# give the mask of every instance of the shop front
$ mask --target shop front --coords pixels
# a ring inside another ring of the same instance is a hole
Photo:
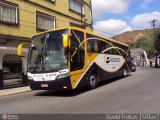
[[[15,87],[21,85],[27,84],[26,70],[27,66],[27,60],[28,48],[24,48],[23,51],[23,56],[25,56],[21,58],[17,56],[17,48],[18,44],[23,43],[23,41],[19,41],[14,39],[5,39],[5,41],[4,43],[4,38],[3,40],[0,36],[0,89],[11,87]]]

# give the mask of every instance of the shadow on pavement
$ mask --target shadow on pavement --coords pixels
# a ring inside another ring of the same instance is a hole
[[[34,95],[36,96],[48,96],[53,97],[51,96],[64,97],[72,97],[83,93],[89,90],[87,87],[82,87],[84,88],[80,88],[73,90],[58,90],[54,91],[50,90],[51,91],[38,92]]]
[[[112,83],[117,81],[120,80],[124,79],[124,77],[120,76],[122,77],[119,77],[108,79],[104,81],[99,82],[98,87],[99,87]],[[129,77],[130,76],[132,75],[130,74],[128,74],[125,78]]]
[[[63,90],[65,89],[61,90],[55,90],[57,91],[53,90],[55,91],[49,90],[51,91],[36,92],[35,96],[43,96],[54,97],[52,96],[61,97],[73,97],[81,94],[85,92],[89,92],[90,90],[87,86],[85,87],[80,88],[73,90]],[[124,78],[122,77],[116,77],[118,78],[114,78],[103,81],[98,83],[98,87],[95,89],[99,89],[97,88],[99,87],[112,83],[116,81],[121,80]],[[130,76],[130,74],[127,76],[125,77],[128,77]]]

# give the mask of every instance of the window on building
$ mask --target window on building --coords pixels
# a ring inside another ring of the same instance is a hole
[[[38,12],[36,13],[37,19],[37,23],[36,21],[37,29],[38,30],[42,30],[42,31],[46,30],[55,29],[55,17],[48,15]]]
[[[18,5],[14,4],[11,4],[7,2],[1,2],[0,0],[0,21],[1,23],[12,24],[17,25],[18,23]]]
[[[80,2],[77,0],[69,0],[69,9],[74,11],[80,14],[83,14],[84,16],[84,4]]]

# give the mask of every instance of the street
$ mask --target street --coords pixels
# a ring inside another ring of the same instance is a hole
[[[160,110],[160,73],[160,69],[156,69],[144,67],[145,68],[137,68],[137,71],[132,73],[125,78],[117,78],[113,80],[108,80],[99,84],[99,87],[93,90],[89,90],[85,88],[80,89],[73,91],[34,91],[26,93],[23,93],[15,95],[7,96],[0,97],[0,113],[34,114],[52,114],[56,113],[65,114],[93,114],[98,113],[96,114],[117,113],[158,113]]]

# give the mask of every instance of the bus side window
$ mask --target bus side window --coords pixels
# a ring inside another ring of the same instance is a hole
[[[90,52],[98,52],[98,50],[97,41],[95,40],[88,40],[87,45],[87,51]]]
[[[115,48],[114,51],[114,55],[121,55],[120,50]]]
[[[87,51],[90,52],[91,52],[91,46],[89,42],[87,42]]]
[[[107,42],[105,46],[106,49],[109,48],[109,44]]]
[[[94,40],[94,48],[95,50],[93,51],[98,52],[98,47],[97,42],[98,41]]]
[[[110,48],[108,52],[109,54],[113,54],[113,49],[110,47],[114,47],[111,45],[109,45],[109,49]]]
[[[94,45],[94,41],[92,40],[88,40],[87,43],[87,51],[90,52],[94,52],[95,50]]]
[[[98,42],[97,40],[98,50],[99,54],[100,53],[104,50],[106,49],[106,43],[103,41],[99,40]]]
[[[113,54],[113,49],[110,49],[109,54]]]

